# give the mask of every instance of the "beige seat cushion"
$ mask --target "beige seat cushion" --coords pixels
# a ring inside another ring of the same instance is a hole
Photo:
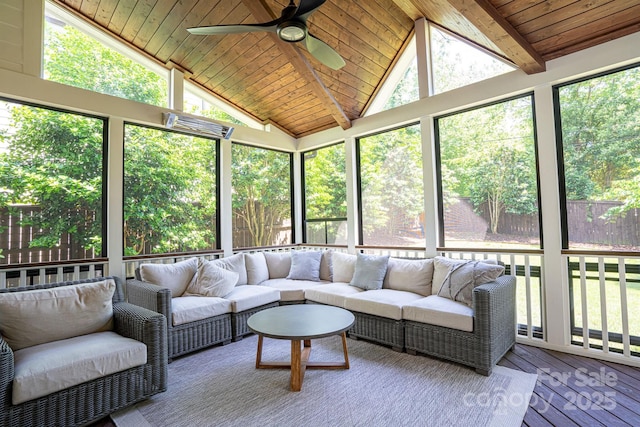
[[[280,279],[271,279],[264,282],[259,286],[263,286],[278,290],[280,293],[280,301],[300,301],[305,299],[305,294],[306,290],[321,286],[325,286],[327,282],[322,282],[306,280],[295,280],[282,278]]]
[[[0,332],[13,351],[32,346],[96,332],[113,330],[113,315],[112,300],[116,287],[114,279],[107,279],[103,281],[50,288],[0,294]]]
[[[402,310],[404,305],[422,298],[420,295],[410,292],[387,289],[381,289],[366,291],[346,298],[344,308],[349,310],[397,320],[402,320]]]
[[[183,297],[172,299],[172,325],[176,326],[194,321],[201,320],[211,317],[231,312],[231,301],[220,297],[183,296]]]
[[[25,348],[14,353],[15,367],[15,375],[13,380],[12,401],[14,405],[47,395],[73,386],[134,367],[144,365],[147,360],[147,347],[141,342],[121,336],[114,332],[99,332]]]
[[[237,286],[224,298],[231,301],[231,309],[233,313],[237,313],[263,305],[277,301],[280,299],[280,292],[276,289],[258,285],[243,285],[241,286]]]
[[[433,295],[408,304],[403,307],[403,319],[440,326],[446,327],[468,332],[473,332],[473,310],[465,304],[446,298]]]
[[[328,283],[309,288],[310,289],[305,290],[305,299],[315,302],[344,308],[346,298],[350,296],[365,292],[365,291],[359,288],[351,286],[347,283]]]

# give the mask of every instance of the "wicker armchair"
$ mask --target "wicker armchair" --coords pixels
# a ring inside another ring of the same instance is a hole
[[[4,339],[0,338],[0,425],[20,427],[63,426],[72,426],[85,425],[104,417],[111,413],[166,390],[167,384],[167,359],[166,322],[163,316],[125,302],[122,282],[117,277],[113,277],[117,287],[113,296],[113,331],[122,336],[140,341],[146,345],[148,363],[118,372],[31,400],[16,405],[12,405],[12,384],[14,376],[14,352]],[[0,293],[11,292],[20,292],[101,281],[106,278],[97,278],[71,282],[63,282],[19,288],[0,289]]]
[[[516,333],[516,314],[515,310],[516,276],[500,276],[495,281],[473,288],[473,301],[474,319],[473,332],[467,332],[454,329],[407,320],[405,322],[405,347],[408,353],[414,354],[421,353],[438,357],[474,367],[479,374],[489,375],[494,365],[515,345]]]
[[[168,354],[169,360],[176,357],[207,347],[220,343],[225,344],[230,343],[232,339],[232,331],[231,314],[227,313],[175,326],[172,323],[172,296],[170,290],[150,283],[135,279],[130,279],[126,281],[127,289],[127,298],[130,303],[143,307],[164,315],[166,319],[168,340]]]

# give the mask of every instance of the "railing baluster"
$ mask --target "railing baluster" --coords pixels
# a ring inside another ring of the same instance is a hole
[[[621,307],[622,334],[623,348],[623,355],[626,357],[630,357],[630,337],[628,313],[627,289],[626,278],[626,266],[624,258],[620,257],[618,260],[618,265],[619,283]]]
[[[600,297],[601,319],[602,343],[604,353],[609,353],[608,325],[607,318],[607,303],[606,292],[605,269],[604,258],[599,257],[598,261],[599,283]]]
[[[590,337],[589,334],[588,311],[587,299],[586,278],[586,271],[585,260],[584,256],[579,256],[580,274],[580,281],[581,299],[582,315],[583,347],[588,350],[589,346],[589,341]]]
[[[532,307],[531,286],[530,263],[529,255],[524,254],[524,263],[525,275],[526,297],[527,328],[527,336],[529,339],[533,339],[532,330]]]

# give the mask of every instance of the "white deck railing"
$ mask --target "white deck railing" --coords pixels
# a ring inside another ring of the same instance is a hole
[[[0,270],[0,288],[18,287],[57,282],[78,280],[103,276],[108,275],[108,263],[104,259],[99,261],[85,261],[74,263],[67,263],[60,265],[17,266],[13,268],[7,268]]]
[[[637,359],[640,355],[640,316],[634,315],[634,312],[640,304],[640,256],[623,255],[615,256],[571,253],[563,255],[568,267],[569,291],[571,302],[571,327],[572,345],[579,346],[591,351],[598,350],[605,354],[616,353],[627,359]]]

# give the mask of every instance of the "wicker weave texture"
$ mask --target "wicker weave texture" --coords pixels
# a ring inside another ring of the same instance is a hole
[[[391,346],[395,351],[403,351],[405,347],[404,324],[403,320],[395,320],[382,317],[359,312],[352,312],[355,317],[355,322],[352,328],[347,332],[350,337],[361,338],[379,343],[385,345]]]
[[[227,313],[209,318],[192,322],[174,327],[168,328],[169,344],[169,358],[173,358],[204,348],[221,343],[225,344],[230,342],[232,338],[231,325],[231,315]]]
[[[136,367],[75,386],[17,405],[11,405],[12,383],[14,374],[13,353],[7,343],[0,338],[0,425],[10,427],[73,426],[85,425],[104,417],[113,412],[145,399],[155,394],[167,390],[167,360],[166,321],[162,315],[124,302],[124,295],[121,280],[115,277],[116,291],[113,298],[114,306],[114,331],[124,336],[140,340],[147,345],[147,364]],[[1,289],[0,292],[22,292],[34,289],[44,289],[75,284],[99,281],[104,278],[55,283],[24,288]]]
[[[258,312],[268,308],[280,306],[279,305],[278,301],[266,304],[250,309],[237,313],[231,313],[232,335],[232,340],[236,341],[240,339],[244,336],[253,332],[247,327],[247,321],[250,316]]]
[[[171,302],[172,297],[169,289],[135,279],[130,279],[126,281],[128,302],[155,311],[164,315],[167,320],[168,350],[169,359],[187,354],[197,350],[221,343],[225,344],[231,341],[232,333],[231,314],[227,313],[212,317],[175,326],[171,324],[172,314]]]
[[[480,373],[489,375],[493,366],[515,343],[516,333],[515,324],[515,292],[516,278],[512,276],[501,276],[495,281],[475,288],[473,292],[474,326],[474,332],[466,332],[434,325],[411,321],[405,321],[405,346],[408,351],[426,354],[461,363],[475,368]]]

